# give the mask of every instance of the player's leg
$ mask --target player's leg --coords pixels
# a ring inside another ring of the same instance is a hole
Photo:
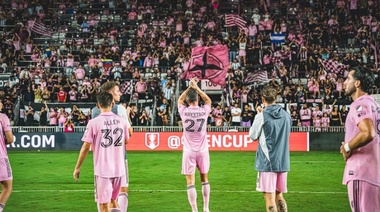
[[[0,212],[3,211],[4,208],[6,203],[8,200],[12,192],[12,180],[5,180],[0,182],[1,183],[2,191],[0,194]]]
[[[11,167],[8,159],[6,158],[2,158],[4,159],[0,159],[0,182],[2,189],[1,193],[0,194],[0,212],[4,210],[5,205],[9,198],[12,192],[13,177]]]
[[[269,212],[278,212],[276,202],[276,197],[275,192],[264,192],[263,195],[264,193],[264,197],[266,204],[266,211]]]
[[[198,212],[196,198],[197,200],[197,195],[195,187],[195,175],[196,159],[195,161],[196,156],[194,152],[188,152],[184,151],[183,153],[182,162],[182,174],[187,176],[186,177],[187,190],[188,200],[189,202],[193,212]]]
[[[269,212],[277,212],[276,199],[276,188],[277,174],[273,172],[258,172],[256,190],[260,192],[263,192],[264,198],[266,205],[266,211]]]
[[[197,165],[199,169],[200,173],[201,182],[202,186],[202,191],[204,206],[203,210],[205,211],[203,212],[209,212],[209,208],[210,190],[210,186],[208,178],[208,174],[210,165],[210,162],[209,151],[204,151],[206,152],[201,152],[197,154]]]
[[[98,212],[109,212],[110,210],[110,204],[108,203],[99,203],[99,207],[100,211]]]
[[[126,158],[125,160],[126,176],[122,183],[119,195],[117,200],[120,207],[120,209],[122,212],[126,212],[128,207],[128,195],[129,177],[128,165],[128,161]]]
[[[120,212],[121,210],[118,203],[118,198],[121,188],[122,183],[125,183],[126,177],[124,176],[120,176],[122,177],[113,178],[112,181],[112,186],[113,184],[112,190],[113,188],[112,192],[110,204],[110,211],[113,212]]]
[[[287,172],[280,172],[282,173],[277,173],[276,193],[276,202],[277,208],[279,212],[286,212],[288,211],[287,206],[287,204],[285,199],[282,194],[287,192]]]
[[[286,212],[288,211],[287,206],[287,204],[283,196],[283,193],[276,191],[276,199],[275,199],[278,211],[279,212]]]
[[[98,204],[98,211],[101,212],[109,212],[110,208],[110,202],[112,198],[113,189],[112,180],[108,178],[104,178],[97,176],[95,176],[95,190],[96,194],[95,197]]]
[[[198,211],[197,206],[197,201],[196,203],[197,198],[197,194],[195,186],[195,175],[193,174],[189,174],[191,175],[186,175],[187,190],[188,200],[193,212],[197,212]]]

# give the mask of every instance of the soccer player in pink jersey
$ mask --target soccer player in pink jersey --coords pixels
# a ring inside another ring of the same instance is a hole
[[[369,90],[374,84],[374,77],[372,71],[364,67],[353,67],[349,73],[347,78],[344,82],[345,92],[345,96],[351,96],[353,100],[350,106],[345,125],[345,137],[340,148],[340,150],[346,162],[343,178],[343,184],[347,185],[349,201],[352,211],[358,212],[359,211],[380,211],[380,105],[376,102],[372,96],[368,95]]]
[[[13,177],[12,172],[7,153],[6,145],[14,142],[12,130],[11,130],[9,118],[4,114],[0,113],[0,183],[2,188],[2,192],[0,194],[0,212],[4,209],[5,205],[11,194],[12,190]],[[0,102],[0,111],[3,109],[3,105],[1,101]]]
[[[128,197],[129,179],[128,164],[127,153],[125,158],[126,176],[125,174],[126,178],[125,184],[122,184],[118,199],[118,203],[122,212],[126,212],[128,207]],[[120,91],[119,84],[110,81],[105,83],[101,86],[101,91],[104,91],[110,93],[113,97],[114,102],[120,102],[121,93]],[[129,135],[132,136],[133,130],[128,119],[129,115],[124,106],[120,104],[115,104],[112,109],[112,112],[124,118],[127,122],[128,129],[129,131]],[[93,107],[91,117],[94,118],[100,115],[100,111],[98,107]]]
[[[92,144],[93,144],[93,157],[95,181],[95,198],[99,205],[99,212],[120,211],[117,201],[121,186],[126,183],[125,152],[125,145],[127,144],[129,137],[128,127],[125,119],[113,113],[112,108],[114,103],[112,94],[102,91],[97,95],[97,103],[102,113],[97,117],[89,121],[82,139],[83,143],[73,175],[75,180],[78,181],[80,173],[80,168],[86,157]]]
[[[195,187],[195,168],[198,167],[200,174],[202,188],[202,192],[204,204],[204,211],[209,212],[210,186],[208,180],[208,173],[210,165],[207,137],[207,118],[211,111],[211,100],[197,85],[198,79],[196,78],[191,79],[189,87],[182,93],[178,100],[178,109],[183,125],[183,134],[182,138],[183,146],[182,169],[182,174],[186,176],[188,199],[193,212],[197,212],[198,211],[196,199],[197,195]],[[204,106],[198,106],[198,94],[204,102]]]

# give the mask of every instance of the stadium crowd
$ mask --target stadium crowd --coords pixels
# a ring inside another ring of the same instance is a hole
[[[128,109],[133,126],[170,126],[170,117],[175,117],[173,125],[181,125],[179,115],[171,108],[176,107],[174,100],[177,86],[183,91],[188,81],[178,78],[190,62],[192,46],[228,45],[230,65],[222,97],[217,97],[208,120],[209,126],[222,126],[226,125],[249,127],[254,119],[256,107],[261,104],[260,92],[263,78],[278,88],[277,102],[282,104],[291,114],[294,126],[313,126],[320,131],[329,126],[344,126],[349,99],[345,97],[343,83],[350,67],[365,66],[377,74],[376,85],[380,85],[379,69],[380,15],[380,3],[373,0],[323,0],[317,1],[295,0],[291,1],[271,0],[241,1],[241,5],[231,2],[183,0],[173,1],[102,1],[93,0],[73,1],[68,0],[54,1],[38,1],[12,0],[3,2],[0,11],[0,26],[3,30],[0,39],[0,62],[2,74],[10,74],[9,79],[0,92],[3,105],[2,111],[13,121],[16,113],[23,121],[16,124],[31,126],[73,126],[86,125],[92,112],[76,106],[86,102],[94,102],[100,87],[105,81],[119,81],[122,94],[121,103]],[[245,26],[225,27],[226,14],[241,14],[237,18],[246,21]],[[140,107],[138,101],[152,99],[157,101],[156,107]],[[13,110],[19,97],[26,111],[19,114]],[[278,43],[271,42],[271,35],[285,35],[284,42]],[[380,86],[371,89],[372,94],[380,94]],[[250,77],[264,71],[264,78]],[[42,105],[38,111],[33,109],[32,104]],[[69,111],[62,104],[67,103]]]

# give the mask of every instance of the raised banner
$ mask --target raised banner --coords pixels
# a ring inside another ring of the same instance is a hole
[[[15,141],[12,145],[7,145],[8,150],[79,150],[82,144],[81,139],[84,133],[35,133],[31,134],[27,133],[14,133]],[[134,132],[127,146],[127,151],[177,151],[182,150],[182,142],[181,140],[182,132]],[[209,145],[209,149],[212,151],[256,151],[258,143],[257,141],[252,141],[246,132],[209,132],[207,138]],[[309,151],[309,140],[307,132],[292,132],[290,135],[290,151]]]

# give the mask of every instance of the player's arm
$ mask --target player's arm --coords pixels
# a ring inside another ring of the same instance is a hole
[[[12,130],[8,130],[10,131],[6,131],[5,134],[5,139],[6,137],[5,143],[7,144],[11,144],[14,142],[14,138],[13,135]]]
[[[193,87],[197,92],[205,103],[206,104],[211,105],[212,102],[208,95],[198,87],[197,82],[200,81],[196,78],[194,78],[190,83],[190,87]]]
[[[179,96],[177,104],[179,106],[184,104],[184,102],[186,99],[187,94],[191,87],[190,86]]]
[[[262,129],[263,121],[263,115],[261,112],[256,115],[253,123],[249,131],[249,135],[252,140],[256,140],[260,137]]]
[[[73,175],[74,178],[76,182],[78,182],[80,173],[80,168],[82,165],[90,149],[91,145],[92,144],[88,142],[84,142],[80,151],[79,155],[75,168]]]
[[[341,152],[345,160],[346,160],[350,157],[352,150],[362,147],[366,145],[372,141],[375,137],[376,135],[376,131],[370,118],[365,118],[357,125],[359,129],[359,133],[350,141],[346,142],[342,142],[342,144],[340,148],[340,152]]]
[[[125,142],[125,144],[128,144],[128,140],[129,142],[131,135],[132,137],[133,131],[133,129],[129,121],[128,122],[128,118],[126,121],[128,130],[128,137]]]

